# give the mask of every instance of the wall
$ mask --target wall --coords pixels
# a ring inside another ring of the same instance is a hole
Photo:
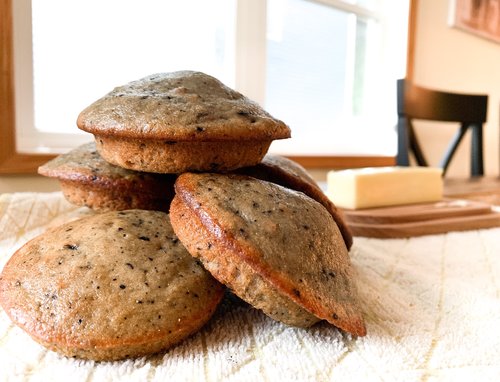
[[[414,80],[416,84],[444,90],[468,93],[489,94],[489,100],[487,122],[484,133],[485,165],[486,175],[498,175],[500,158],[499,150],[500,140],[499,132],[500,128],[500,44],[491,41],[449,26],[448,20],[450,7],[452,0],[418,0],[415,43]],[[446,141],[453,133],[456,127],[447,125],[438,130],[435,125],[427,123],[418,127],[419,136],[422,141],[431,143],[430,151],[426,153],[432,163],[437,163]],[[448,176],[469,176],[469,160],[470,150],[469,142],[463,142],[457,157],[450,165]]]

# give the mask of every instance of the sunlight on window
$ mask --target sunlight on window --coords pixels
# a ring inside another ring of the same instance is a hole
[[[155,73],[189,69],[202,71],[215,76],[230,86],[234,83],[234,26],[235,0],[221,0],[214,2],[191,0],[178,1],[148,0],[139,2],[131,0],[91,0],[81,1],[49,0],[32,0],[35,126],[38,130],[46,132],[65,132],[76,130],[76,117],[83,108],[118,85]],[[57,14],[65,17],[53,17]]]
[[[332,151],[339,154],[350,154],[354,152],[370,154],[386,153],[393,154],[395,150],[395,106],[385,95],[386,88],[395,93],[396,73],[389,77],[385,71],[386,65],[382,47],[382,24],[374,17],[358,17],[354,14],[318,2],[298,0],[268,0],[267,38],[266,107],[274,116],[286,116],[295,142],[300,142],[300,146],[286,140],[273,143],[273,149],[282,153],[311,153],[327,155]],[[351,1],[373,6],[373,1]],[[404,54],[403,49],[396,54]]]
[[[266,105],[271,114],[287,117],[287,123],[291,126],[294,137],[303,142],[313,140],[319,136],[330,135],[339,118],[346,113],[346,97],[344,97],[346,86],[346,72],[348,63],[348,14],[329,7],[299,0],[284,1],[280,0],[274,1],[269,1],[272,11],[268,13],[268,32],[267,49]]]
[[[292,139],[274,142],[270,150],[279,154],[356,155],[391,155],[395,153],[396,79],[404,76],[406,61],[406,40],[408,0],[212,0],[84,0],[19,0],[15,3],[22,22],[16,22],[26,41],[17,54],[16,132],[18,149],[22,152],[63,152],[81,142],[87,136],[76,128],[76,118],[82,109],[117,86],[154,73],[188,69],[206,72],[248,95],[252,94],[272,115],[285,121],[292,129]]]

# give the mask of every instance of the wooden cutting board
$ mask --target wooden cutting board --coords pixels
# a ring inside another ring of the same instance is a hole
[[[383,238],[396,238],[418,236],[458,231],[496,227],[500,226],[500,208],[483,202],[459,199],[446,199],[439,202],[357,210],[343,209],[344,216],[354,236],[361,236]]]

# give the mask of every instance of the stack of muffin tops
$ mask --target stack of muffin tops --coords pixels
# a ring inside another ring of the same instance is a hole
[[[150,354],[169,348],[201,328],[210,318],[223,297],[226,288],[270,317],[291,326],[309,327],[322,319],[353,335],[364,336],[366,331],[358,304],[348,253],[353,238],[336,208],[300,164],[280,156],[266,155],[272,140],[291,137],[289,128],[246,97],[204,73],[183,71],[152,75],[117,88],[82,111],[77,122],[79,128],[94,135],[95,140],[55,159],[40,167],[39,174],[59,179],[64,196],[74,204],[91,207],[95,214],[49,230],[27,243],[13,255],[0,276],[0,303],[12,320],[41,344],[64,355],[96,360],[113,360]]]

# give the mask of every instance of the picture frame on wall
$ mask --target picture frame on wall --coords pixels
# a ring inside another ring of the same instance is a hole
[[[493,41],[500,43],[500,0],[451,0],[450,13],[450,22],[452,26],[462,30]]]

